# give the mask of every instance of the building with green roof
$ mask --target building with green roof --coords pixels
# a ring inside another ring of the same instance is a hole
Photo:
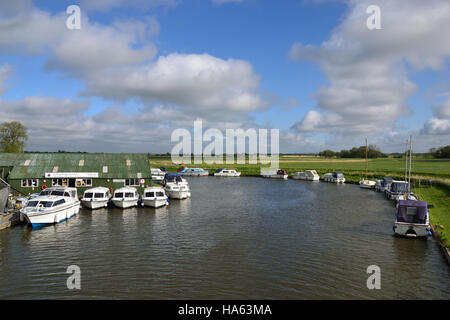
[[[136,187],[141,194],[144,187],[151,184],[150,160],[148,154],[129,154],[79,153],[0,153],[0,178],[5,179],[11,186],[12,193],[26,195],[39,192],[46,187],[63,186],[76,187],[80,196],[86,189],[101,186],[114,189],[126,186]]]

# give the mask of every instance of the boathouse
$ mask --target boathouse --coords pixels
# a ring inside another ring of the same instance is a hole
[[[39,192],[44,188],[61,186],[76,187],[80,196],[87,188],[102,186],[114,189],[126,186],[136,187],[141,192],[146,185],[150,185],[151,176],[149,155],[147,154],[69,153],[0,153],[0,176],[10,184],[12,193],[26,195]]]

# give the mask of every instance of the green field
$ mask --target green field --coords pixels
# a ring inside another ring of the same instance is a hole
[[[430,219],[433,224],[443,226],[439,231],[445,246],[450,247],[450,217],[449,213],[450,203],[450,160],[432,159],[414,157],[412,164],[412,189],[421,199],[430,202]],[[342,171],[348,182],[356,183],[365,176],[366,166],[366,159],[328,159],[316,157],[292,156],[280,156],[279,168],[286,169],[289,174],[297,171],[316,170],[321,177],[326,172]],[[367,178],[374,179],[390,176],[396,179],[405,179],[405,158],[382,158],[380,159],[369,159],[368,164],[368,173]],[[200,167],[212,171],[223,167],[240,171],[243,176],[260,176],[260,168],[266,166],[256,164],[204,164],[187,164],[188,167]],[[172,163],[170,156],[150,156],[151,166],[156,168],[161,166],[166,167],[170,172],[174,172],[180,167]]]

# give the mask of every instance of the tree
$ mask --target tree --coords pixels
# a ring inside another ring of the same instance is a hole
[[[0,147],[1,151],[5,152],[16,153],[20,153],[24,151],[25,142],[28,140],[27,129],[19,122],[14,121],[12,122],[5,122],[0,125]]]
[[[435,151],[436,152],[432,155],[436,158],[450,158],[450,144],[449,146],[441,147]]]

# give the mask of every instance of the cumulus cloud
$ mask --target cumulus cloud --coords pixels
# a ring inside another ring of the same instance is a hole
[[[440,136],[450,135],[450,96],[443,102],[438,104],[433,107],[433,117],[425,122],[424,126],[421,132],[423,135]]]
[[[144,101],[153,101],[164,105],[181,108],[193,117],[201,116],[210,118],[222,115],[224,118],[228,114],[250,112],[264,109],[266,104],[257,92],[259,85],[259,77],[254,74],[251,64],[244,61],[231,59],[225,60],[206,54],[171,54],[167,56],[161,56],[154,62],[142,67],[124,68],[112,70],[104,73],[94,73],[87,80],[87,90],[86,95],[100,96],[104,98],[124,101],[135,98]]]
[[[434,0],[425,2],[417,0],[407,1],[393,1],[381,0],[377,2],[381,9],[382,30],[369,30],[366,26],[367,15],[366,10],[368,6],[374,4],[370,1],[359,1],[351,0],[349,4],[349,11],[339,26],[332,32],[331,37],[320,46],[303,45],[299,43],[294,44],[290,52],[290,57],[295,60],[308,60],[319,64],[329,81],[329,85],[320,88],[315,96],[318,110],[309,111],[305,117],[293,126],[296,130],[307,132],[320,132],[324,131],[343,135],[360,134],[374,134],[391,130],[399,117],[409,113],[405,100],[414,92],[415,86],[408,78],[406,62],[417,70],[425,68],[439,69],[444,66],[445,58],[450,55],[450,42],[442,40],[450,31],[450,2],[441,0]]]

